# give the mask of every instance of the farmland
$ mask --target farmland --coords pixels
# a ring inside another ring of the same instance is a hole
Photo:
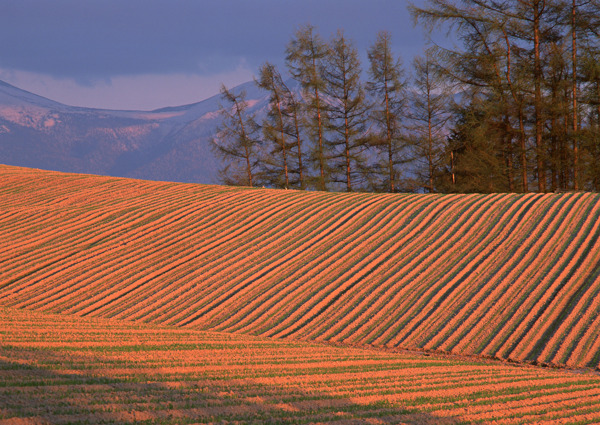
[[[0,424],[36,423],[175,423],[304,423],[371,424],[544,423],[597,423],[600,418],[600,376],[591,372],[576,373],[530,366],[507,365],[491,361],[471,361],[412,353],[398,353],[379,350],[330,346],[314,343],[204,331],[67,315],[53,315],[27,310],[0,308]]]
[[[600,196],[591,193],[464,195],[428,195],[300,192],[169,183],[61,173],[0,166],[0,304],[5,307],[267,337],[467,355],[570,368],[598,368],[600,361]]]

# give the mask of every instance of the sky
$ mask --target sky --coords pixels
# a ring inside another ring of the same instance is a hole
[[[343,29],[346,36],[354,41],[365,62],[367,48],[373,43],[378,31],[387,29],[392,35],[394,53],[402,57],[405,67],[409,68],[414,56],[422,53],[426,46],[426,36],[422,27],[415,27],[407,8],[408,2],[400,0],[51,0],[0,0],[0,80],[37,94],[69,105],[113,109],[129,109],[148,110],[197,102],[217,94],[222,83],[230,87],[252,80],[261,64],[268,60],[284,69],[285,47],[300,26],[311,23],[325,40],[330,39],[338,29]],[[425,0],[413,0],[413,4],[421,6]]]

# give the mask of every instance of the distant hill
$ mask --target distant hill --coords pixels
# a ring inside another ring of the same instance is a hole
[[[220,162],[210,150],[209,141],[220,121],[218,96],[193,104],[150,111],[122,111],[95,109],[69,106],[41,97],[0,81],[0,163],[52,170],[137,178],[142,179],[186,182],[215,183]],[[246,90],[254,112],[266,106],[266,96],[257,89],[254,83],[250,82],[236,88]]]
[[[589,193],[480,195],[330,193],[169,183],[63,173],[0,166],[0,306],[69,314],[147,322],[216,331],[345,344],[434,351],[570,367],[600,368],[600,195]]]

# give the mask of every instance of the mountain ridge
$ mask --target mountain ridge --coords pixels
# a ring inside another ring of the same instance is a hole
[[[165,107],[149,111],[100,109],[65,105],[0,81],[0,163],[11,165],[67,172],[85,173],[152,180],[184,182],[215,183],[220,162],[211,151],[209,142],[221,120],[219,113],[219,94],[199,102],[184,105]],[[252,111],[257,111],[265,106],[267,99],[251,81],[238,86],[234,90],[246,90],[253,104]]]

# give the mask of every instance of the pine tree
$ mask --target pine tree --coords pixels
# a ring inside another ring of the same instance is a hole
[[[550,190],[554,191],[568,189],[568,177],[572,162],[571,153],[576,153],[568,148],[569,142],[573,135],[572,128],[570,128],[572,116],[570,95],[572,89],[570,71],[568,45],[562,42],[554,42],[547,45],[546,59],[544,69],[544,89],[547,98],[545,107],[546,115],[546,127],[547,167],[550,173]]]
[[[595,63],[597,59],[596,50],[600,29],[600,0],[563,0],[562,4],[564,21],[562,23],[570,34],[571,48],[571,123],[571,134],[573,154],[573,189],[578,190],[585,188],[586,179],[590,182],[591,174],[584,169],[586,163],[581,160],[590,154],[584,144],[591,133],[583,128],[584,123],[580,116],[583,111],[579,104],[580,96],[590,92],[588,87],[595,85],[593,81]],[[588,127],[594,126],[594,120],[588,121]],[[588,163],[593,169],[594,165]]]
[[[442,164],[442,170],[449,157],[451,164],[445,166],[451,170],[441,173],[437,180],[440,190],[446,192],[468,192],[487,193],[512,191],[506,177],[506,153],[504,147],[504,124],[503,115],[490,105],[490,100],[473,90],[469,90],[461,93],[462,103],[454,106],[452,113],[452,123],[446,149],[451,152],[444,154],[446,159]],[[450,172],[453,177],[452,182],[449,176]]]
[[[527,140],[531,134],[535,151],[535,172],[539,192],[546,191],[548,149],[546,145],[546,123],[549,118],[548,114],[543,70],[549,43],[560,38],[560,16],[563,10],[559,0],[521,0],[512,2],[506,1],[466,0],[430,0],[424,8],[411,7],[415,18],[426,23],[431,29],[435,23],[447,23],[465,43],[466,49],[459,58],[463,61],[454,63],[476,63],[478,55],[472,42],[479,37],[481,52],[488,51],[488,58],[502,59],[506,66],[507,71],[498,79],[499,85],[492,82],[493,73],[477,81],[463,80],[465,84],[476,85],[482,83],[490,88],[508,86],[508,91],[495,89],[496,93],[510,93],[513,100],[513,113],[504,117],[507,136],[511,134],[511,121],[518,121],[519,128],[522,188],[527,190],[526,161]],[[499,47],[498,40],[505,39],[505,48],[501,50],[489,49],[493,46]],[[506,137],[507,159],[511,158],[510,138]],[[528,115],[534,117],[530,125],[527,120]],[[533,87],[531,91],[523,93],[522,89]],[[507,99],[506,95],[497,100]],[[506,165],[509,172],[513,168]],[[490,45],[485,39],[492,41]]]
[[[581,87],[580,103],[583,117],[587,126],[579,129],[580,145],[579,165],[582,172],[580,177],[583,183],[582,188],[588,190],[600,191],[600,72],[600,37],[592,37],[582,46],[578,69],[580,73]],[[600,12],[597,17],[600,19]]]

